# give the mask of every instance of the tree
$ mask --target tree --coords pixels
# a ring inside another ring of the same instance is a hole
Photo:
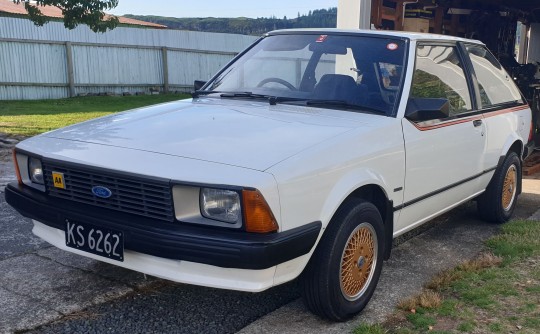
[[[35,1],[25,0],[12,0],[18,4],[23,2],[30,18],[37,26],[42,26],[51,20],[41,12],[39,6],[53,6],[58,8],[62,11],[64,24],[67,29],[73,29],[80,24],[86,24],[93,32],[105,32],[110,29],[112,30],[118,25],[119,21],[117,17],[110,15],[106,15],[104,11],[115,8],[118,4],[118,0],[39,0]]]

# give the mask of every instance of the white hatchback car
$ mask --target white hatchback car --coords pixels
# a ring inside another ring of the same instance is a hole
[[[275,31],[264,36],[226,66],[189,99],[116,114],[40,135],[19,143],[14,152],[19,181],[6,187],[6,201],[34,222],[33,233],[57,247],[67,251],[170,280],[212,287],[258,292],[299,277],[300,290],[309,309],[320,316],[340,322],[362,311],[375,290],[384,259],[389,259],[393,238],[467,201],[476,199],[481,217],[499,224],[511,217],[521,188],[521,166],[532,137],[531,111],[512,80],[490,52],[480,42],[444,36],[409,33],[325,29]]]

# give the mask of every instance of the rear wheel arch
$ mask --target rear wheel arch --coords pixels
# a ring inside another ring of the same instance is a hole
[[[518,154],[514,151],[510,150],[502,160],[502,163],[497,168],[491,180],[484,193],[478,198],[477,205],[480,217],[487,221],[498,223],[504,223],[510,219],[514,210],[519,193],[521,177],[521,160]]]
[[[521,160],[523,157],[523,150],[524,146],[522,142],[520,140],[516,140],[510,147],[508,151],[505,156],[508,155],[509,152],[515,152]]]
[[[497,167],[500,167],[504,161],[507,155],[511,152],[515,152],[521,160],[523,159],[524,147],[523,142],[518,138],[508,138],[508,140],[504,146],[504,147],[499,158],[498,164]]]
[[[499,158],[499,160],[497,166],[498,169],[502,168],[502,166],[507,156],[512,152],[516,153],[520,160],[523,162],[523,158],[524,148],[523,142],[520,140],[515,140],[508,148]],[[522,190],[522,177],[521,172],[518,176],[518,182],[517,187],[518,195],[521,194]]]

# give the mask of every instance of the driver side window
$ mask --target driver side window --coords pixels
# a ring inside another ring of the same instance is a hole
[[[417,47],[416,60],[416,67],[414,73],[411,90],[411,98],[427,98],[448,99],[450,108],[448,116],[453,116],[473,110],[468,86],[464,71],[455,46],[428,45],[422,44]]]

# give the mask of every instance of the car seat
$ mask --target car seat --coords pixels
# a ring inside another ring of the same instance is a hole
[[[315,87],[313,93],[313,99],[330,100],[341,100],[354,105],[365,105],[368,98],[368,90],[366,86],[361,84],[357,84],[355,80],[350,75],[334,74],[324,74],[321,78],[317,85]]]

